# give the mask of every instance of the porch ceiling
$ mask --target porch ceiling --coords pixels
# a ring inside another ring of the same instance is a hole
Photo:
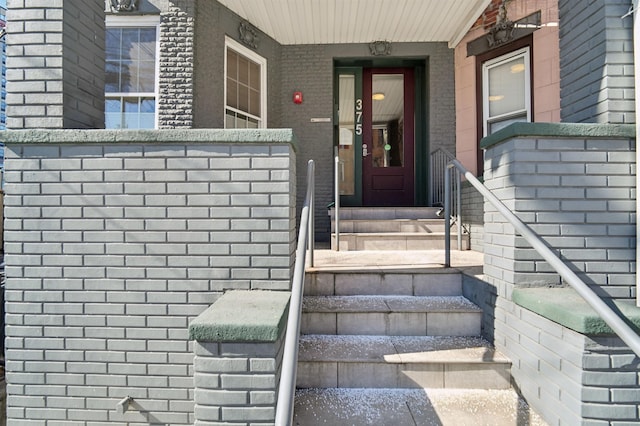
[[[217,0],[221,3],[279,42],[286,45],[305,44],[368,43],[375,41],[404,42],[448,42],[450,47],[454,47],[460,40],[488,5],[491,0],[259,0]]]

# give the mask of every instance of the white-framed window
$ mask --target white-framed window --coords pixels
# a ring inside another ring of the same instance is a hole
[[[113,16],[109,15],[106,19],[106,51],[105,57],[106,65],[105,88],[105,129],[150,129],[157,128],[157,113],[159,58],[159,16]]]
[[[531,121],[531,79],[529,46],[485,62],[482,66],[483,92],[483,121],[484,137],[501,129],[514,122]]]
[[[267,99],[267,62],[264,58],[227,36],[225,46],[225,128],[267,128],[267,120],[266,103]]]

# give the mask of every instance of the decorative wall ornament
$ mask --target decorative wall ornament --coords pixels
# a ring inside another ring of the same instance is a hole
[[[391,54],[391,43],[387,41],[376,41],[369,44],[371,55],[376,56],[387,56]]]
[[[118,12],[129,12],[137,10],[137,0],[111,0],[112,10]]]
[[[503,1],[499,8],[499,12],[497,17],[496,24],[492,27],[487,35],[487,40],[490,48],[495,47],[512,41],[514,37],[514,29],[515,27],[514,22],[507,18],[506,0]]]
[[[241,22],[239,27],[240,41],[246,45],[254,49],[258,49],[259,38],[257,30],[253,26],[247,22]]]

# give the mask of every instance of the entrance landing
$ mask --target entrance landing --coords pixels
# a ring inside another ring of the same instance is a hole
[[[346,270],[355,269],[359,270],[422,269],[435,269],[444,268],[444,261],[445,255],[444,250],[397,250],[347,251],[338,251],[327,249],[315,249],[314,254],[314,267],[307,266],[307,271],[340,270]],[[462,271],[476,275],[482,274],[484,254],[480,252],[469,250],[451,250],[451,267],[456,270]]]

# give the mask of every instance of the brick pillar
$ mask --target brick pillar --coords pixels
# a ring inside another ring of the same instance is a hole
[[[7,128],[14,129],[41,128],[103,128],[104,123],[104,0],[92,0],[80,2],[68,0],[30,1],[9,1],[7,15]]]
[[[194,348],[195,420],[196,424],[254,425],[274,423],[278,388],[282,364],[283,346],[289,299],[289,292],[245,291],[232,291],[226,293],[213,305],[190,324],[190,337],[195,340]]]
[[[582,124],[519,123],[502,132],[484,139],[485,155],[485,185],[527,224],[578,273],[581,278],[603,296],[615,299],[635,299],[635,126]],[[510,285],[561,285],[560,277],[554,271],[489,203],[485,203],[484,251],[485,255],[484,276],[492,283]]]
[[[162,14],[160,45],[160,69],[159,78],[160,94],[158,106],[159,122],[159,128],[189,128],[193,126],[193,81],[195,13],[195,0],[171,0],[168,12]]]

